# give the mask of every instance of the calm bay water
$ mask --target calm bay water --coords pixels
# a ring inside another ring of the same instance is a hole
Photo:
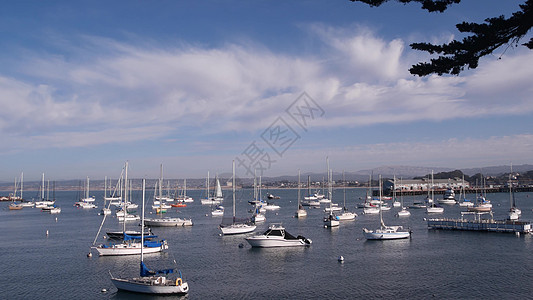
[[[530,298],[533,293],[532,256],[533,236],[495,233],[428,230],[424,218],[428,217],[424,210],[412,209],[410,218],[394,218],[397,207],[383,213],[386,224],[409,226],[413,232],[411,239],[388,241],[365,241],[362,232],[363,227],[374,229],[379,226],[379,216],[362,214],[355,206],[365,194],[364,189],[347,189],[347,206],[359,214],[356,220],[342,222],[340,227],[331,229],[323,228],[323,209],[309,209],[306,219],[294,219],[297,190],[269,190],[282,198],[275,201],[282,209],[266,212],[267,221],[259,225],[256,233],[262,233],[270,223],[282,223],[290,233],[307,237],[313,240],[311,247],[278,249],[251,249],[242,236],[220,236],[218,228],[222,218],[207,216],[212,207],[200,204],[201,191],[188,191],[195,201],[184,208],[174,209],[166,215],[192,218],[195,226],[174,228],[153,228],[154,233],[169,241],[169,249],[163,253],[147,255],[144,259],[151,268],[179,267],[190,287],[189,299],[244,299],[257,298],[280,299],[337,298],[341,299],[374,298],[426,299],[434,297],[440,299],[495,299]],[[91,259],[86,256],[103,218],[97,214],[102,206],[102,193],[94,192],[98,200],[99,209],[80,209],[73,206],[78,192],[56,192],[57,204],[63,209],[60,215],[50,215],[35,208],[9,212],[7,203],[0,203],[0,225],[2,229],[0,248],[2,295],[3,299],[25,299],[37,297],[60,299],[135,299],[148,297],[118,292],[111,283],[109,272],[116,276],[138,276],[138,256],[122,257],[98,257],[96,251]],[[522,220],[533,220],[533,193],[516,193],[517,204],[522,210]],[[509,206],[508,194],[488,194],[494,206],[495,218],[504,219]],[[237,217],[249,216],[251,190],[240,190],[237,197]],[[437,216],[459,217],[461,208],[457,206],[445,206],[445,213]],[[121,226],[115,217],[108,217],[103,229],[120,229]],[[226,213],[231,213],[231,192],[225,191]],[[333,201],[342,204],[342,190],[335,190]],[[406,205],[424,197],[404,197]],[[128,222],[128,229],[139,229],[138,222]],[[141,204],[140,193],[135,192],[134,202]],[[341,254],[346,259],[342,264],[336,260]],[[175,258],[179,266],[172,265]]]

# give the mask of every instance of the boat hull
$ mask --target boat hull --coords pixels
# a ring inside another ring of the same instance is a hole
[[[282,247],[290,247],[305,246],[309,244],[302,239],[287,240],[281,237],[263,236],[253,236],[255,237],[246,238],[246,241],[253,247],[261,248]]]
[[[256,229],[256,225],[239,224],[235,224],[231,225],[221,226],[220,227],[222,234],[227,235],[231,235],[248,233],[253,231]]]
[[[364,227],[363,232],[363,233],[366,239],[369,240],[383,240],[402,239],[409,238],[410,236],[410,232],[406,231],[387,231],[379,230],[371,231],[365,228]]]
[[[171,218],[165,218],[161,219],[145,219],[143,223],[147,226],[158,227],[169,227],[188,226],[192,226],[193,224],[191,219]]]
[[[105,247],[98,246],[92,248],[96,249],[100,256],[112,256],[135,255],[141,255],[141,246],[139,242],[134,244],[119,244],[111,246]],[[143,252],[145,254],[155,253],[160,252],[168,248],[167,244],[163,243],[161,246],[155,247],[144,247]]]
[[[112,278],[111,280],[117,289],[131,292],[149,294],[174,295],[184,295],[189,292],[189,288],[187,283],[185,282],[180,285],[162,285],[152,284],[152,280],[143,280],[142,278],[136,279],[126,279]]]

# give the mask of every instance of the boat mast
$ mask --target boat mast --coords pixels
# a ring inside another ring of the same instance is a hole
[[[21,178],[20,182],[21,186],[20,193],[21,201],[23,198],[23,171],[21,174]]]
[[[141,232],[141,264],[143,261],[143,257],[144,239],[144,222],[145,216],[144,212],[145,208],[145,180],[143,177],[142,184],[142,213]],[[126,173],[127,175],[127,170]]]
[[[235,222],[236,209],[235,202],[235,162],[233,159],[232,164],[232,170],[233,176],[232,183],[233,201],[233,222]]]
[[[300,170],[298,170],[298,199],[297,197],[298,204],[298,208],[297,208],[299,211],[300,207],[300,177],[301,173],[300,175]]]
[[[381,228],[384,229],[386,227],[383,221],[382,214],[382,204],[383,206],[382,197],[382,178],[380,174],[379,177],[379,190],[380,210],[379,208]]]
[[[127,214],[126,205],[128,193],[128,161],[126,161],[125,170],[124,188],[123,207],[124,218],[123,225],[123,232],[125,235],[126,229],[126,220]],[[144,219],[142,223],[144,224]],[[144,210],[144,206],[143,204],[143,208]]]
[[[42,173],[42,177],[41,192],[41,198],[42,200],[40,201],[44,201],[45,200],[44,189],[44,173]]]
[[[346,188],[345,179],[345,170],[343,170],[343,210],[346,211],[346,191],[345,186]]]
[[[107,198],[107,176],[105,176],[104,183],[105,184],[104,191],[104,204],[105,202],[105,198]]]

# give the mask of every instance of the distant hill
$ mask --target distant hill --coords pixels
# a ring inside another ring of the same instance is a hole
[[[470,176],[480,173],[486,176],[495,176],[510,172],[510,165],[503,165],[501,166],[491,166],[479,168],[462,169],[463,173]],[[513,172],[525,172],[533,170],[533,165],[527,164],[523,164],[521,165],[512,165]]]

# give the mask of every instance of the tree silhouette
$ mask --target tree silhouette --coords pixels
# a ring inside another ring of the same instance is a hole
[[[416,50],[425,51],[431,54],[440,55],[429,62],[421,62],[412,66],[409,70],[411,74],[421,76],[436,74],[440,75],[447,74],[458,75],[466,68],[473,69],[477,67],[480,58],[491,53],[500,47],[506,45],[517,46],[533,25],[533,0],[526,0],[524,4],[519,5],[520,9],[507,19],[503,15],[487,19],[482,24],[465,22],[455,25],[461,33],[472,33],[461,41],[454,40],[447,44],[437,45],[426,43],[411,43],[411,48]],[[443,12],[453,4],[458,4],[462,0],[394,0],[401,3],[417,2],[422,4],[422,8],[430,12]],[[353,2],[362,2],[375,7],[391,0],[349,0]],[[533,37],[527,43],[521,44],[533,50]],[[481,1],[479,5],[484,5]]]

